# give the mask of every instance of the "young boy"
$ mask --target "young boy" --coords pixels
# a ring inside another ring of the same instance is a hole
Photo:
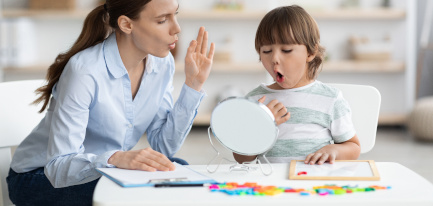
[[[301,7],[294,5],[274,9],[264,16],[258,27],[255,40],[255,47],[263,65],[276,82],[269,85],[262,84],[246,95],[248,97],[257,100],[267,105],[274,115],[279,129],[279,136],[274,146],[266,155],[271,162],[287,162],[293,159],[305,159],[305,164],[322,164],[326,162],[332,163],[337,159],[357,159],[360,153],[360,145],[351,120],[351,111],[349,105],[343,97],[341,92],[335,88],[328,86],[319,81],[315,80],[323,60],[324,49],[320,44],[320,35],[318,27],[314,19]],[[233,153],[235,158],[240,163],[254,160],[257,156],[246,156]]]

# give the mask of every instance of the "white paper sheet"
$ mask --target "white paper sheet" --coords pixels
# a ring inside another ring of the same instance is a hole
[[[107,177],[120,185],[124,187],[145,186],[153,186],[155,183],[162,182],[158,180],[168,180],[165,182],[184,183],[211,183],[216,181],[202,174],[176,163],[174,163],[176,168],[174,171],[160,171],[152,172],[137,170],[133,170],[114,168],[97,168],[97,170]],[[155,179],[157,181],[151,181]]]

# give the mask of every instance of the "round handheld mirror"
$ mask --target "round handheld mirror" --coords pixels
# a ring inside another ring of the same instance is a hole
[[[214,109],[211,116],[210,127],[214,136],[223,146],[237,154],[253,156],[254,155],[261,155],[267,160],[264,155],[268,150],[272,148],[275,143],[278,136],[278,129],[276,125],[274,117],[268,107],[257,101],[242,97],[229,97],[218,104]]]

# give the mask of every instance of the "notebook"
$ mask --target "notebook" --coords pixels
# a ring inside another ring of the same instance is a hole
[[[111,180],[123,187],[132,187],[153,186],[160,183],[186,184],[217,183],[216,181],[198,172],[174,162],[176,169],[173,171],[161,171],[151,172],[138,170],[134,170],[114,168],[97,168],[97,171]]]

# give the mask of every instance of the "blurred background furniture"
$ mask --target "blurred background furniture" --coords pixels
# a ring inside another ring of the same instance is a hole
[[[43,86],[44,80],[24,80],[20,81],[4,82],[0,83],[0,95],[1,99],[0,104],[0,177],[1,189],[0,203],[5,206],[12,205],[9,199],[8,191],[6,181],[6,177],[8,176],[11,160],[11,147],[18,146],[40,121],[44,117],[45,113],[38,113],[40,107],[30,104],[36,99],[36,95],[34,92],[38,87]]]

